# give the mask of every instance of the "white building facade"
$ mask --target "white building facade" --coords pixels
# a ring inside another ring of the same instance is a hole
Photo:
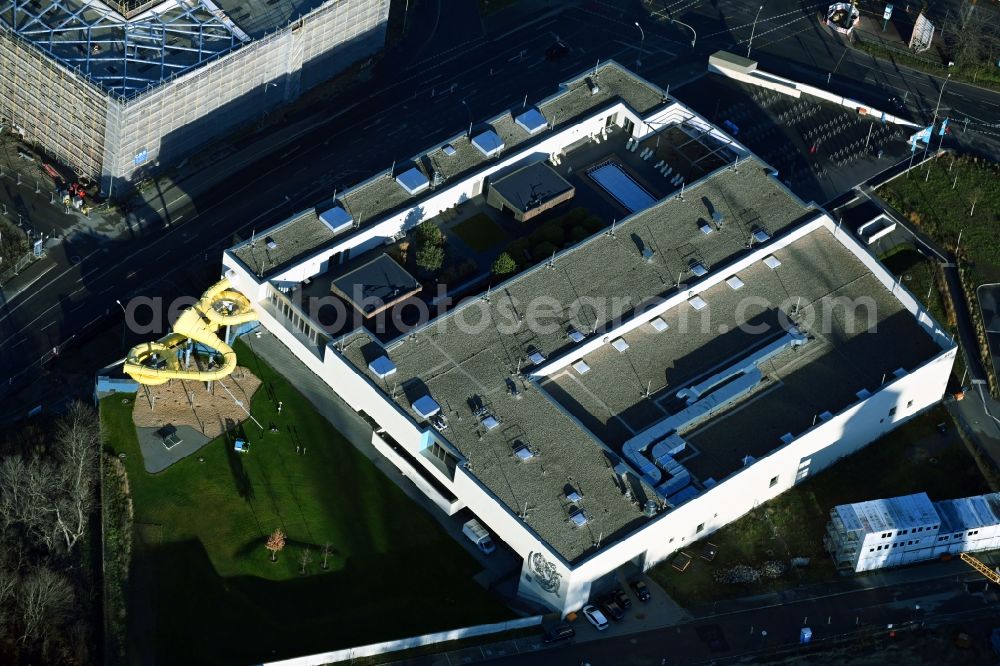
[[[557,154],[611,126],[641,141],[665,125],[694,127],[711,134],[742,158],[751,156],[747,149],[683,105],[663,96],[663,103],[643,115],[623,101],[612,101],[566,126],[549,127],[526,148],[512,150],[485,162],[480,170],[414,197],[409,205],[341,233],[292,264],[267,273],[250,267],[238,246],[224,252],[223,269],[235,287],[257,303],[261,323],[352,408],[364,414],[373,425],[372,443],[443,511],[450,515],[466,508],[523,559],[519,594],[564,614],[579,609],[592,595],[602,579],[629,561],[646,570],[693,541],[706,536],[841,459],[853,453],[941,400],[957,350],[952,339],[909,292],[856,240],[820,209],[791,231],[752,248],[730,264],[715,267],[689,290],[667,296],[656,306],[626,319],[597,338],[584,338],[569,351],[553,356],[524,375],[526,381],[535,385],[615,339],[678,307],[686,307],[690,300],[813,233],[829,234],[852,254],[899,303],[938,350],[917,367],[887,376],[880,386],[859,391],[853,404],[813,420],[813,426],[784,438],[773,450],[701,488],[697,495],[637,523],[579,556],[568,558],[524,517],[528,512],[514,510],[471,470],[459,447],[449,443],[449,430],[436,430],[396,403],[387,387],[347,359],[335,340],[284,294],[290,285],[307,281],[356,255],[386,244],[419,223],[482,193],[489,174]],[[593,73],[586,79],[600,84],[601,76]]]

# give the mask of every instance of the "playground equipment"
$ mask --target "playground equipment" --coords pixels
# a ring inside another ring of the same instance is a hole
[[[246,323],[257,319],[250,302],[243,294],[231,289],[229,279],[225,278],[205,290],[198,302],[183,311],[173,326],[173,331],[156,341],[136,345],[128,353],[122,370],[136,381],[145,385],[163,384],[172,379],[190,380],[208,382],[226,378],[237,366],[236,354],[226,341],[217,336],[218,328]],[[196,360],[194,368],[190,368],[195,342],[211,350],[206,368],[199,368]]]

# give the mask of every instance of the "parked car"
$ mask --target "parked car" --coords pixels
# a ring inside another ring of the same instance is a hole
[[[627,610],[632,606],[632,602],[628,595],[619,587],[615,587],[612,593],[613,597],[623,609]]]
[[[647,587],[642,580],[631,581],[630,585],[636,597],[643,603],[650,601],[651,595]]]
[[[585,617],[597,630],[602,631],[608,628],[609,624],[607,619],[603,612],[593,604],[587,604],[582,608],[582,612]]]
[[[624,610],[613,597],[606,597],[601,604],[600,607],[608,617],[617,622],[619,622],[623,620],[625,616]]]
[[[553,626],[546,631],[543,636],[543,643],[550,644],[573,638],[575,635],[575,631],[572,626],[564,622],[562,622]]]

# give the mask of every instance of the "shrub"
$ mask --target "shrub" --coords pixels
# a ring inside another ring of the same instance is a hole
[[[557,250],[557,246],[550,242],[544,241],[537,245],[534,249],[533,255],[536,261],[541,261],[549,258]]]
[[[529,244],[527,240],[523,238],[519,238],[508,245],[506,252],[518,265],[520,265],[527,261],[530,261]]]
[[[420,268],[430,272],[440,269],[443,263],[445,255],[444,249],[438,245],[422,245],[417,251],[415,257],[416,265]]]
[[[605,224],[601,219],[595,216],[588,216],[583,222],[583,226],[591,233],[595,233],[603,228]]]
[[[494,262],[492,267],[492,271],[495,275],[500,276],[509,274],[516,270],[517,265],[513,258],[506,252],[502,252]]]
[[[443,242],[443,235],[439,227],[433,224],[424,223],[416,227],[415,233],[418,245],[422,247],[434,245],[441,245]]]

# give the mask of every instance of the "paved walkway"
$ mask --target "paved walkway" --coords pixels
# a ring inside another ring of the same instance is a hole
[[[142,454],[145,470],[152,474],[162,471],[176,462],[197,452],[210,441],[209,437],[189,426],[181,425],[175,427],[177,439],[181,440],[168,449],[165,445],[163,436],[160,428],[146,427],[136,427],[137,436]]]

